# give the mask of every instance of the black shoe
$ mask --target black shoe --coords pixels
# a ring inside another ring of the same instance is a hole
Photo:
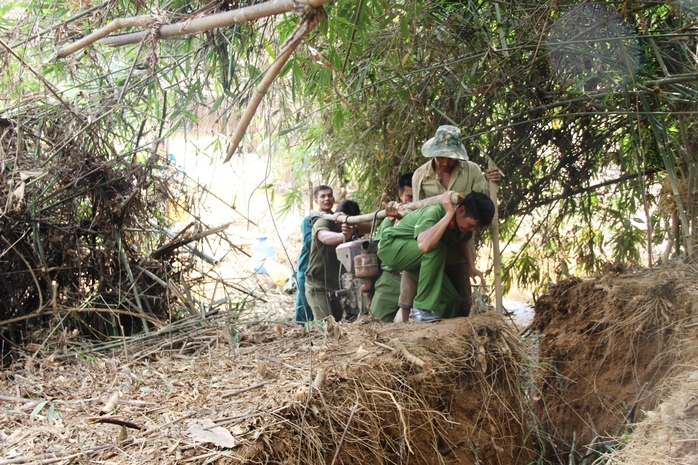
[[[436,322],[442,319],[429,311],[416,308],[412,308],[409,317],[409,322],[422,322],[426,323],[429,322]]]

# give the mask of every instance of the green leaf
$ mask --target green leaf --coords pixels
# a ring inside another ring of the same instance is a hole
[[[46,405],[49,402],[45,400],[40,402],[34,407],[34,408],[30,414],[30,420],[33,420],[41,411]]]

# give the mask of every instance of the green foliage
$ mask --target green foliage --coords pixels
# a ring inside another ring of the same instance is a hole
[[[641,261],[641,251],[639,247],[646,236],[644,232],[640,228],[633,224],[630,220],[624,219],[615,224],[614,233],[612,237],[613,257],[615,262],[623,264],[639,265]]]
[[[496,2],[427,0],[384,1],[368,0],[361,2],[334,1],[324,6],[326,18],[295,53],[264,100],[273,129],[254,120],[252,127],[282,153],[284,171],[292,169],[294,185],[283,195],[289,211],[305,207],[307,184],[328,183],[357,199],[365,212],[375,207],[381,192],[396,198],[395,178],[425,162],[420,147],[441,123],[461,126],[471,160],[483,168],[491,157],[506,174],[500,189],[500,219],[530,214],[532,234],[525,236],[526,251],[507,261],[506,276],[536,287],[557,276],[560,262],[573,264],[571,273],[597,272],[605,261],[642,263],[646,254],[644,229],[624,223],[647,207],[652,217],[658,201],[650,196],[661,177],[630,177],[634,174],[668,171],[678,184],[682,179],[698,179],[694,150],[698,137],[694,122],[697,104],[693,54],[698,40],[682,28],[696,20],[693,9],[639,2],[583,4],[576,2]],[[89,114],[91,120],[108,120],[113,144],[133,153],[150,148],[155,140],[175,130],[188,131],[197,122],[227,136],[266,68],[299,23],[299,15],[289,14],[205,32],[195,36],[110,48],[95,43],[65,60],[51,60],[55,49],[118,18],[146,14],[159,7],[164,22],[178,21],[208,6],[203,2],[170,1],[159,4],[117,0],[107,9],[96,9],[82,16],[78,3],[29,1],[4,3],[0,12],[29,11],[28,15],[1,14],[0,29],[26,39],[7,41],[24,61],[5,56],[3,113],[16,112],[27,95],[46,95],[48,85],[69,105]],[[683,250],[692,251],[696,206],[682,203]],[[515,229],[503,228],[503,241],[522,242]],[[656,243],[669,234],[651,220]],[[210,13],[240,5],[216,6]]]
[[[46,422],[50,424],[63,418],[59,411],[56,410],[56,402],[61,402],[59,401],[50,402],[45,400],[39,402],[34,408],[30,414],[30,420],[36,419],[44,408],[48,405],[48,408],[46,412],[45,417]]]

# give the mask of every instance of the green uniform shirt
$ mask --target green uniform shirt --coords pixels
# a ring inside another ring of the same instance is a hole
[[[464,195],[474,191],[484,193],[489,196],[489,187],[488,182],[479,166],[472,162],[468,161],[459,161],[454,167],[450,179],[448,189]],[[442,194],[448,190],[441,184],[438,175],[433,167],[431,158],[414,172],[412,181],[414,200],[416,201]],[[448,255],[447,264],[461,264],[465,262],[465,258],[459,248],[453,248]],[[468,282],[467,276],[464,281]]]
[[[341,226],[332,221],[322,218],[318,218],[315,222],[312,229],[312,239],[308,266],[305,273],[306,280],[324,287],[328,290],[335,290],[339,289],[339,274],[341,265],[336,254],[336,245],[327,245],[320,241],[317,236],[319,231],[341,232]]]
[[[413,211],[400,220],[398,224],[384,230],[382,236],[382,240],[389,238],[416,239],[420,234],[433,226],[437,223],[445,216],[446,212],[442,205],[433,205]],[[473,235],[469,232],[463,233],[456,226],[452,229],[447,229],[439,241],[446,245],[449,246],[468,239]]]
[[[379,244],[385,230],[393,227],[396,221],[386,217],[382,222],[379,227],[374,238],[374,241]],[[391,269],[385,264],[381,262],[381,269],[391,271]]]

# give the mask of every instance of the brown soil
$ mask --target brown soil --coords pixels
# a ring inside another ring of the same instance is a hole
[[[317,325],[307,330],[293,325],[239,319],[222,312],[206,321],[125,341],[114,341],[111,353],[78,342],[72,332],[36,336],[57,349],[28,345],[26,356],[2,374],[0,389],[0,463],[141,463],[466,464],[589,463],[602,456],[603,463],[656,464],[698,463],[698,344],[698,278],[696,271],[684,265],[669,269],[607,275],[599,279],[561,281],[537,302],[535,319],[528,331],[537,339],[538,361],[527,361],[527,346],[507,322],[490,313],[431,324],[384,324],[366,319],[350,324]],[[215,444],[225,439],[204,439],[194,428],[208,419],[229,433],[234,444]],[[293,297],[281,294],[269,298],[266,307],[291,308]]]
[[[615,450],[620,446],[618,439],[632,431],[636,422],[646,418],[646,412],[656,407],[661,400],[673,392],[667,387],[671,380],[695,371],[697,330],[693,324],[698,313],[698,276],[692,268],[682,266],[661,270],[645,270],[625,274],[611,273],[601,278],[588,280],[570,279],[553,286],[537,303],[532,328],[540,332],[537,367],[534,371],[533,411],[541,426],[538,439],[550,460],[567,463],[569,452],[574,450],[578,456],[595,456]]]

